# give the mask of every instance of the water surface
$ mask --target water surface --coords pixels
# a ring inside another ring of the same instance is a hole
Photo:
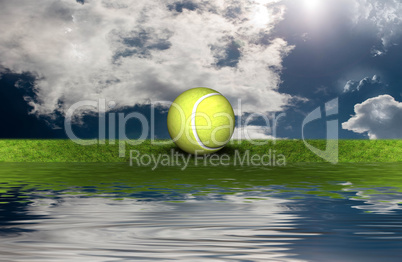
[[[399,261],[402,248],[402,164],[347,164],[337,165],[315,164],[300,164],[283,168],[191,167],[182,172],[179,168],[156,169],[131,167],[126,164],[24,164],[0,163],[0,261],[138,261],[161,260],[208,261]]]

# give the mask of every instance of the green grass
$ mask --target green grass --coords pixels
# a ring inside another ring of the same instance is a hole
[[[119,148],[118,141],[113,145],[108,141],[103,145],[79,145],[70,140],[0,140],[0,162],[129,162],[129,150],[137,150],[144,154],[169,154],[172,149],[183,153],[172,143],[161,145],[153,145],[149,139],[140,144],[135,146],[131,145],[127,145],[126,150],[126,155],[123,159],[119,157]],[[377,162],[402,162],[402,140],[339,140],[339,162],[347,163],[366,162],[370,163]],[[247,141],[233,141],[223,149],[216,154],[225,154],[234,155],[236,151],[243,152],[250,151],[250,155],[258,154],[263,155],[268,153],[270,149],[277,154],[283,154],[286,158],[286,163],[317,162],[326,162],[309,150],[301,140],[279,140],[275,144],[271,141],[266,141],[265,145],[259,146]],[[312,140],[308,143],[320,149],[325,149],[326,141],[322,140]],[[167,142],[167,140],[160,140],[156,142]]]

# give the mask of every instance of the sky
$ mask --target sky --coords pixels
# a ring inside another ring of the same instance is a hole
[[[402,2],[395,0],[213,0],[187,0],[183,1],[165,0],[36,0],[0,0],[0,121],[1,125],[0,138],[65,138],[64,121],[71,106],[80,101],[105,101],[108,114],[139,112],[151,120],[151,105],[155,105],[155,137],[168,138],[166,123],[167,101],[172,101],[185,90],[196,87],[208,87],[219,91],[231,102],[237,117],[237,129],[248,129],[253,138],[273,138],[273,129],[266,125],[263,117],[278,117],[276,138],[302,138],[302,129],[306,138],[325,138],[328,118],[323,110],[327,102],[338,99],[339,138],[350,139],[402,138],[402,47]],[[99,121],[96,108],[87,107],[75,112],[73,129],[77,136],[84,138],[98,137]],[[126,131],[129,137],[139,137],[141,126],[137,120],[127,122]],[[322,118],[303,126],[303,120],[317,108],[321,108]]]

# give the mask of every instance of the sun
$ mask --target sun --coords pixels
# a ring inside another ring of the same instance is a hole
[[[304,5],[307,11],[315,11],[319,9],[321,4],[323,0],[304,0]]]

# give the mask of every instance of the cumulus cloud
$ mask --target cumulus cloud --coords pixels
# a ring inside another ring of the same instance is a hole
[[[402,35],[402,19],[400,15],[402,12],[402,2],[399,0],[355,0],[355,14],[354,19],[355,23],[368,25],[371,27],[381,40],[381,46],[375,47],[372,52],[375,56],[384,54],[391,45],[397,44],[396,39]]]
[[[0,22],[5,30],[0,30],[0,68],[4,67],[15,73],[31,72],[36,78],[33,88],[35,95],[25,97],[37,115],[64,114],[70,106],[78,101],[102,98],[115,101],[119,106],[130,106],[157,100],[172,100],[184,90],[199,86],[211,87],[221,92],[236,106],[238,97],[242,99],[242,109],[247,112],[279,111],[291,102],[292,97],[278,92],[283,58],[293,49],[281,38],[271,38],[269,42],[261,40],[268,39],[274,26],[283,18],[284,9],[279,0],[210,1],[198,0],[191,1],[125,0],[101,1],[87,0],[78,2],[69,0],[52,1],[42,0],[34,1],[15,0],[0,2]]]
[[[355,105],[355,115],[346,122],[342,124],[343,129],[349,130],[361,134],[367,133],[370,139],[393,139],[402,137],[402,103],[397,101],[391,95],[380,95],[380,96],[366,100],[365,102]]]
[[[369,86],[375,86],[381,84],[380,77],[377,75],[375,75],[371,78],[367,77],[359,81],[349,80],[346,84],[344,88],[344,93],[351,92],[356,92],[362,90],[364,87]]]
[[[276,138],[268,133],[271,133],[271,128],[264,126],[248,125],[246,126],[236,127],[233,134],[232,139],[235,140],[243,140],[258,139],[265,140],[270,139],[274,139]]]

